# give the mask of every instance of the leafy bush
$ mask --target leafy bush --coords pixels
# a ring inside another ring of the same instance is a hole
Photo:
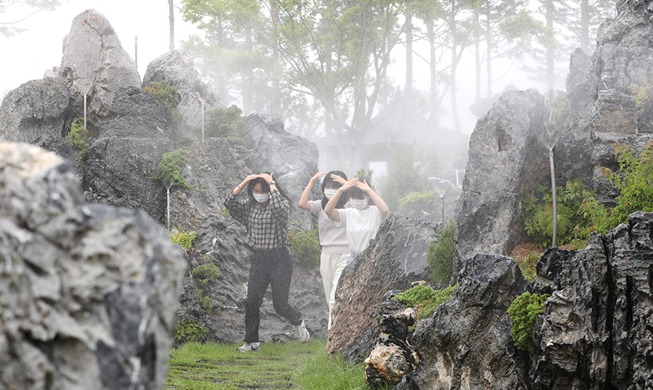
[[[453,262],[455,255],[455,243],[453,238],[456,230],[456,226],[455,222],[448,222],[441,229],[436,240],[427,248],[427,257],[431,270],[431,282],[434,284],[447,286],[452,275],[453,269]]]
[[[204,296],[200,301],[200,307],[204,310],[208,312],[212,311],[212,310],[214,306],[213,300],[208,296]]]
[[[201,342],[205,341],[209,330],[205,327],[197,325],[194,321],[188,319],[181,322],[178,322],[176,327],[175,334],[175,342],[178,344],[182,344],[190,342]]]
[[[522,263],[518,263],[518,264],[523,275],[528,282],[533,281],[536,277],[536,265],[541,257],[539,253],[529,253]]]
[[[207,120],[205,126],[205,137],[217,137],[224,138],[233,143],[244,144],[244,122],[242,118],[242,112],[240,108],[234,105],[227,107],[216,107],[207,112]]]
[[[582,205],[587,202],[598,204],[594,192],[584,187],[579,180],[569,180],[564,187],[557,186],[556,191],[558,196],[557,209],[557,230],[558,244],[563,245],[575,239],[586,240],[590,232],[598,230],[590,216],[584,210]],[[550,189],[544,186],[540,186],[535,195],[527,199],[524,203],[524,224],[526,232],[530,238],[544,248],[552,244],[553,220],[553,204]]]
[[[523,351],[530,351],[534,348],[533,339],[533,328],[536,316],[544,312],[545,302],[549,295],[547,294],[533,294],[529,292],[525,292],[518,297],[513,301],[508,309],[508,314],[511,321],[511,335],[516,346]]]
[[[181,101],[181,98],[178,92],[178,87],[169,84],[165,80],[153,82],[147,86],[142,90],[150,95],[162,105],[170,117],[173,123],[177,123],[181,119],[181,114],[179,111],[178,106]]]
[[[168,232],[168,234],[173,243],[179,245],[187,251],[191,248],[198,234],[194,231],[178,231],[176,232]]]
[[[417,285],[399,294],[395,295],[392,299],[397,300],[409,307],[417,307],[418,319],[419,320],[430,317],[440,305],[449,301],[453,292],[457,287],[457,285],[451,286],[441,290],[435,290],[428,286],[424,285]]]
[[[219,270],[214,264],[210,263],[206,263],[198,266],[193,269],[191,273],[192,277],[196,280],[202,285],[205,286],[216,279],[219,275]]]
[[[164,153],[158,166],[157,175],[153,178],[162,182],[166,188],[170,188],[177,186],[187,189],[191,189],[191,186],[186,181],[182,175],[182,169],[184,165],[189,159],[188,152],[182,149],[176,149],[176,150]]]
[[[66,136],[65,139],[68,145],[69,145],[78,152],[77,159],[78,166],[82,164],[86,156],[86,154],[89,148],[89,142],[88,138],[89,132],[84,125],[83,118],[77,117],[71,122],[70,131]]]
[[[627,222],[628,215],[637,211],[653,211],[653,142],[649,142],[644,148],[639,156],[635,156],[634,150],[627,145],[617,143],[615,146],[615,153],[619,166],[619,172],[615,173],[611,171],[608,175],[610,182],[618,188],[620,193],[616,198],[617,205],[610,211],[609,226],[613,227],[621,223]]]
[[[308,267],[317,267],[320,263],[321,248],[317,229],[313,228],[308,230],[290,229],[288,235],[291,251],[295,259],[298,263]]]
[[[412,192],[423,192],[429,190],[427,182],[426,176],[422,174],[415,164],[415,150],[412,148],[408,150],[403,149],[394,151],[394,159],[393,163],[389,165],[387,176],[382,179],[380,183],[380,191],[384,200],[388,205],[391,210],[400,210],[400,201],[403,197]]]

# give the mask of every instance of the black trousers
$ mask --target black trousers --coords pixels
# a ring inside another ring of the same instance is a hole
[[[260,309],[267,287],[271,285],[273,304],[275,312],[285,318],[293,325],[301,324],[302,314],[288,303],[289,291],[293,269],[292,259],[286,247],[268,250],[255,250],[250,259],[250,264],[247,293],[247,298],[245,318],[245,342],[259,342]]]

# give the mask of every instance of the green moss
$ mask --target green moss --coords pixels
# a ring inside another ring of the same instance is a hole
[[[518,297],[513,301],[508,309],[508,314],[511,321],[511,335],[516,346],[521,350],[528,351],[532,351],[534,347],[533,338],[533,328],[536,316],[544,312],[545,302],[549,295],[547,294],[533,294],[529,292],[525,292]]]
[[[317,229],[300,230],[298,229],[290,229],[288,235],[291,251],[297,263],[301,264],[308,267],[317,267],[320,263],[321,247],[319,241],[318,233]]]
[[[168,232],[169,237],[174,243],[179,245],[187,251],[191,248],[198,234],[194,231],[179,231],[177,232]]]
[[[443,226],[439,233],[437,239],[428,248],[427,253],[427,257],[431,270],[431,279],[432,283],[442,286],[448,285],[452,275],[453,269],[453,262],[455,255],[455,243],[453,238],[456,230],[456,226],[455,222],[449,222]]]
[[[440,305],[449,301],[453,292],[458,287],[457,285],[451,286],[441,290],[435,290],[428,286],[424,285],[417,285],[399,294],[395,295],[392,299],[397,300],[409,307],[413,307],[417,308],[418,316],[417,316],[419,320],[430,317]]]
[[[190,342],[204,342],[208,333],[208,328],[198,325],[193,321],[188,319],[177,323],[175,334],[175,342],[178,344],[182,344]]]

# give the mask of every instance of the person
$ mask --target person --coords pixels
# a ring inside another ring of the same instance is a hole
[[[224,204],[232,217],[247,228],[248,241],[252,251],[250,262],[246,303],[244,344],[238,349],[242,352],[257,351],[260,346],[259,334],[260,318],[260,309],[267,287],[271,285],[274,310],[296,327],[300,341],[306,342],[310,336],[300,312],[288,303],[289,291],[293,268],[291,256],[286,244],[290,206],[288,199],[269,173],[250,174],[227,195]],[[247,188],[247,197],[241,197],[241,192]]]
[[[327,173],[318,172],[310,179],[299,200],[299,207],[310,212],[318,217],[318,225],[319,241],[321,246],[320,265],[320,273],[322,278],[324,291],[328,307],[328,325],[327,329],[331,329],[333,307],[335,303],[335,293],[340,275],[347,264],[350,252],[344,225],[338,226],[328,217],[324,211],[326,204],[333,195],[346,181],[347,177],[344,172],[335,170]],[[322,177],[321,192],[323,196],[320,200],[309,201],[310,194],[316,182]],[[343,195],[335,205],[335,209],[342,209],[347,202],[347,197]]]
[[[324,212],[337,224],[341,224],[345,225],[348,242],[351,251],[348,263],[352,263],[356,256],[366,249],[371,239],[375,238],[377,232],[383,221],[389,214],[389,208],[385,202],[368,184],[365,180],[362,181],[357,178],[352,178],[344,183],[335,193],[331,198],[325,207]],[[349,192],[349,208],[341,209],[335,208],[338,202],[345,192]],[[369,205],[371,201],[374,205]]]

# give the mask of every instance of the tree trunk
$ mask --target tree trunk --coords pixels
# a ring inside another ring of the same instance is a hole
[[[430,113],[429,120],[431,124],[435,125],[437,122],[438,102],[437,93],[437,79],[436,56],[435,31],[434,30],[434,21],[431,20],[427,22],[426,21],[427,35],[429,43],[430,89],[429,104],[430,102]]]
[[[270,109],[272,115],[281,116],[282,112],[280,86],[280,66],[279,54],[275,38],[272,48],[272,54],[273,68],[271,78],[272,95],[270,101]],[[270,13],[272,28],[272,36],[277,38],[277,33],[279,22],[279,12],[277,0],[270,0]]]
[[[168,0],[169,12],[169,51],[173,51],[175,47],[174,46],[174,0]]]
[[[457,75],[458,55],[457,51],[458,47],[456,23],[455,17],[456,15],[456,4],[455,0],[451,0],[451,9],[450,26],[452,39],[451,52],[451,61],[450,84],[451,85],[450,92],[452,116],[454,128],[454,131],[461,132],[457,101],[457,85],[456,81]]]
[[[589,31],[590,10],[588,0],[581,0],[581,26],[580,47],[586,54],[590,54]]]
[[[406,64],[405,85],[405,89],[404,94],[408,97],[412,94],[413,72],[413,36],[412,13],[410,10],[407,10],[405,15],[406,19],[405,25],[406,47]]]
[[[253,88],[253,70],[249,67],[247,67],[241,71],[241,80],[242,100],[242,104],[243,114],[246,116],[255,111],[259,111],[254,107],[254,101],[253,97],[254,93]],[[245,39],[246,51],[251,53],[253,50],[253,42],[252,33],[248,32]]]
[[[486,12],[486,29],[487,45],[486,66],[487,88],[487,97],[492,97],[493,93],[492,86],[492,70],[493,48],[493,42],[491,26],[492,17],[491,12],[491,2],[489,1],[485,3],[487,7]]]
[[[476,58],[475,59],[475,71],[476,75],[475,93],[475,100],[478,101],[481,96],[481,66],[480,35],[480,31],[477,29],[475,33],[475,38],[474,42]],[[475,21],[475,25],[480,25],[480,7],[475,9],[475,13],[474,17]]]
[[[166,202],[167,200],[166,209],[166,220],[167,230],[170,231],[170,186],[166,186]]]
[[[547,92],[549,97],[552,97],[555,89],[555,72],[554,68],[555,64],[555,43],[552,36],[548,41],[546,49],[547,86]],[[554,34],[553,25],[554,27],[554,7],[553,0],[546,0],[546,27],[550,34]]]

